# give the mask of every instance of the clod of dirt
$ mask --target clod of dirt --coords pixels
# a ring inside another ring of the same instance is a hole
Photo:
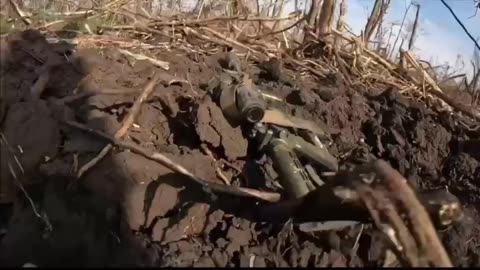
[[[177,156],[172,156],[172,160],[180,164],[186,168],[195,175],[205,180],[210,181],[217,181],[216,173],[215,168],[215,162],[208,156],[202,153],[198,150],[193,150],[188,154]]]
[[[225,156],[230,160],[234,160],[240,157],[246,156],[248,143],[246,139],[243,136],[240,127],[233,128],[225,118],[220,108],[207,96],[205,97],[204,103],[200,104],[197,114],[198,124],[196,129],[201,141],[208,143],[215,147],[223,146],[225,152]]]
[[[344,255],[339,252],[335,250],[331,250],[333,251],[330,251],[330,257],[331,267],[346,267],[347,265],[347,261]]]
[[[212,259],[217,267],[225,267],[227,264],[229,259],[228,255],[224,252],[223,252],[218,249],[214,249],[211,256],[212,256]]]
[[[215,106],[211,100],[207,99],[206,103],[199,106],[197,113],[198,126],[196,127],[198,135],[203,142],[207,142],[211,144],[211,145],[215,147],[219,147],[221,142],[221,135],[211,124],[212,119],[211,112],[211,107]]]
[[[217,225],[217,223],[221,221],[224,215],[224,211],[220,210],[215,210],[210,214],[208,218],[208,222],[204,230],[206,234],[209,234]]]
[[[339,89],[331,87],[320,87],[319,89],[315,89],[313,90],[323,101],[328,102],[332,101],[335,97],[340,95],[343,93],[339,93]]]
[[[178,190],[175,188],[167,184],[162,183],[156,188],[153,199],[147,211],[147,221],[146,223],[149,227],[155,217],[163,217],[167,212],[171,210],[176,206],[178,199]]]
[[[144,225],[145,221],[145,217],[144,204],[147,191],[147,185],[136,184],[138,185],[133,185],[131,189],[125,194],[124,202],[122,203],[125,214],[125,217],[129,226],[133,230],[140,230],[143,225]]]
[[[170,130],[167,117],[157,108],[150,104],[144,104],[142,107],[135,123],[135,124],[139,125],[129,130],[129,136],[135,138],[136,143],[142,144],[145,142],[154,142],[155,145],[166,144],[168,137],[170,134]]]
[[[234,243],[238,244],[240,246],[247,246],[251,240],[252,236],[251,232],[248,230],[238,229],[232,226],[228,229],[227,235],[227,239]]]
[[[158,179],[160,176],[165,175],[171,172],[169,169],[151,160],[137,154],[132,153],[128,151],[122,151],[122,152],[115,154],[112,159],[116,164],[124,169],[124,175],[129,176],[132,183],[147,184],[154,180]]]
[[[153,240],[158,242],[162,241],[164,237],[165,231],[168,227],[170,223],[170,218],[161,218],[163,219],[159,219],[155,224],[152,231],[152,238]]]
[[[146,183],[138,183],[127,185],[124,191],[124,200],[123,204],[125,209],[125,213],[129,224],[132,230],[139,230],[141,226],[150,226],[154,218],[164,216],[167,212],[176,206],[178,190],[167,184],[162,184],[156,188],[157,184],[153,182],[150,186]]]
[[[176,224],[169,228],[167,230],[162,244],[166,244],[172,242],[187,238],[194,235],[200,234],[204,230],[207,217],[206,215],[210,207],[208,204],[202,203],[195,203],[186,211],[185,216],[180,219]]]

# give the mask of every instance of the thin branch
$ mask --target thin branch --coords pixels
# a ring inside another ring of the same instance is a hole
[[[292,28],[296,26],[300,23],[306,18],[303,17],[301,18],[292,24],[282,29],[275,31],[264,34],[251,37],[247,37],[249,38],[254,39],[261,39],[271,35],[275,35],[287,31]]]
[[[446,7],[454,17],[455,19],[458,23],[463,29],[465,32],[474,43],[478,50],[479,49],[480,51],[480,46],[477,41],[470,33],[466,28],[464,25],[457,16],[449,5],[443,0],[440,1],[446,6]]]
[[[250,197],[254,197],[260,199],[271,202],[276,202],[280,200],[280,194],[272,192],[267,192],[246,188],[244,188],[219,184],[199,178],[182,166],[176,163],[164,155],[158,152],[154,152],[150,150],[129,142],[122,141],[103,132],[73,121],[65,121],[64,123],[67,125],[87,132],[100,137],[109,141],[113,144],[119,147],[130,150],[135,153],[157,162],[175,172],[179,173],[188,177],[195,182],[203,186],[208,190],[212,190],[233,195]]]
[[[130,127],[133,123],[135,118],[139,112],[142,104],[150,95],[153,91],[156,85],[161,77],[162,73],[157,72],[151,80],[146,86],[143,91],[139,97],[135,102],[129,112],[121,127],[117,131],[114,136],[116,140],[124,137]],[[80,168],[77,174],[77,178],[81,178],[87,171],[98,163],[102,159],[103,159],[113,147],[112,144],[107,144],[98,155]]]
[[[402,19],[402,21],[399,30],[392,47],[391,48],[390,53],[388,55],[389,60],[393,55],[395,48],[400,37],[403,26],[409,10],[412,4],[409,4],[406,10]]]
[[[22,20],[27,26],[31,25],[32,23],[31,19],[27,17],[29,16],[27,14],[20,9],[18,5],[15,1],[16,0],[9,0],[9,2],[12,8],[15,12]]]
[[[420,7],[422,7],[418,4],[414,4],[416,7],[417,8],[414,22],[412,31],[409,42],[408,49],[409,50],[411,50],[413,47],[413,45],[417,30],[419,16],[420,12]]]

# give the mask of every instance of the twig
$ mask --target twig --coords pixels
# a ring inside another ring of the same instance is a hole
[[[242,170],[237,166],[230,162],[224,159],[221,159],[221,162],[225,165],[233,169],[238,173],[242,174]]]
[[[220,33],[210,28],[206,27],[201,27],[201,29],[206,31],[221,39],[226,41],[231,44],[235,45],[241,48],[245,49],[254,53],[256,53],[256,57],[260,57],[261,60],[262,55],[257,51],[246,45],[235,40],[231,39]]]
[[[254,197],[260,199],[271,202],[276,202],[280,200],[280,194],[272,192],[267,192],[246,188],[223,185],[204,180],[194,175],[184,167],[176,163],[161,153],[155,152],[132,143],[122,141],[103,132],[73,121],[65,121],[64,123],[71,127],[79,129],[95,135],[107,140],[119,147],[131,150],[133,152],[159,163],[173,171],[186,176],[209,190],[212,190],[230,194],[240,196]]]
[[[350,252],[350,260],[352,261],[356,256],[359,245],[359,241],[361,237],[364,230],[365,224],[361,224],[360,230],[359,233],[358,233],[353,246]]]
[[[400,25],[399,30],[392,47],[389,54],[388,53],[388,58],[390,58],[392,57],[396,46],[400,36],[401,36],[401,32],[404,24],[405,22],[406,17],[410,8],[412,4],[409,4],[403,16],[402,21]]]
[[[26,13],[21,10],[18,5],[15,1],[16,0],[9,0],[9,2],[11,6],[15,12],[22,20],[27,26],[31,25],[32,21],[31,20],[26,14]]]
[[[418,4],[412,4],[417,8],[414,22],[413,27],[410,38],[408,46],[408,50],[412,50],[416,33],[417,31],[418,22],[420,11],[420,5]]]
[[[121,54],[135,58],[137,60],[146,60],[150,62],[154,65],[158,67],[162,68],[166,70],[169,70],[169,63],[164,61],[163,61],[153,58],[140,54],[136,54],[122,49],[118,49],[118,50]]]
[[[261,35],[257,35],[252,37],[249,36],[248,38],[253,39],[261,39],[271,35],[275,35],[281,33],[283,33],[296,26],[300,23],[305,20],[305,17],[303,17],[301,18],[292,24],[282,29],[275,31],[269,32],[265,34]]]
[[[216,165],[216,173],[217,177],[219,177],[226,185],[230,186],[231,184],[231,180],[227,178],[218,165],[217,167]]]
[[[326,74],[330,73],[329,72],[329,71],[324,68],[321,68],[318,64],[316,67],[321,70],[318,70],[313,68],[307,65],[296,59],[291,56],[285,54],[285,60],[294,64],[302,67],[306,69],[312,73],[313,74],[321,78],[326,78]]]
[[[459,24],[465,32],[474,43],[478,50],[479,49],[480,51],[480,46],[477,41],[470,33],[466,28],[464,25],[456,15],[450,6],[443,0],[440,1],[447,7],[447,8],[454,17],[455,19]]]
[[[124,137],[130,127],[133,123],[135,118],[139,112],[142,104],[149,96],[153,91],[156,85],[161,77],[162,73],[157,72],[151,80],[146,86],[139,97],[134,103],[129,112],[122,125],[117,131],[114,136],[116,140]],[[98,163],[101,159],[107,155],[109,151],[113,148],[112,144],[108,144],[108,145],[104,147],[100,153],[94,158],[80,168],[77,174],[77,178],[81,178],[87,171]]]
[[[203,10],[203,9],[205,5],[205,1],[203,0],[201,0],[201,4],[200,9],[197,16],[197,20],[201,17]]]
[[[220,45],[225,46],[232,45],[227,42],[222,40],[220,40],[210,37],[204,35],[199,33],[199,32],[189,27],[184,27],[183,30],[186,35],[192,34],[198,38],[202,39],[209,42],[215,43]]]
[[[391,71],[395,70],[396,67],[387,60],[383,58],[374,52],[366,48],[363,48],[364,53],[365,52],[377,62],[381,64],[385,67]],[[332,28],[332,33],[352,43],[355,42],[353,38],[344,34],[344,33],[337,31],[339,30],[333,29]]]
[[[231,185],[231,181],[226,177],[220,168],[219,164],[217,160],[213,155],[213,154],[208,148],[205,144],[201,143],[203,144],[200,145],[202,150],[210,157],[215,164],[216,173],[219,178],[227,185]]]

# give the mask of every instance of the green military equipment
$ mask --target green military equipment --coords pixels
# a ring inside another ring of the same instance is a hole
[[[210,83],[209,91],[220,106],[225,117],[232,126],[243,125],[250,129],[250,135],[258,144],[258,151],[264,151],[272,159],[275,169],[279,175],[279,182],[291,197],[298,198],[302,197],[323,183],[312,165],[318,165],[330,171],[337,171],[338,165],[336,158],[329,153],[327,149],[320,141],[317,136],[325,137],[325,132],[313,122],[288,115],[274,108],[268,108],[261,92],[257,90],[254,84],[249,76],[241,72],[239,63],[232,51],[227,54],[228,66],[214,79]],[[301,131],[299,135],[292,133],[293,129]],[[302,164],[300,158],[304,161]]]

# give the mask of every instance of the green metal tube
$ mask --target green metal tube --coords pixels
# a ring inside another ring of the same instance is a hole
[[[293,151],[282,141],[277,139],[275,139],[270,142],[270,156],[272,159],[274,164],[274,168],[279,175],[280,183],[289,194],[295,198],[299,198],[305,195],[310,191],[307,185],[307,181],[309,181],[308,175],[301,165],[300,162]]]

